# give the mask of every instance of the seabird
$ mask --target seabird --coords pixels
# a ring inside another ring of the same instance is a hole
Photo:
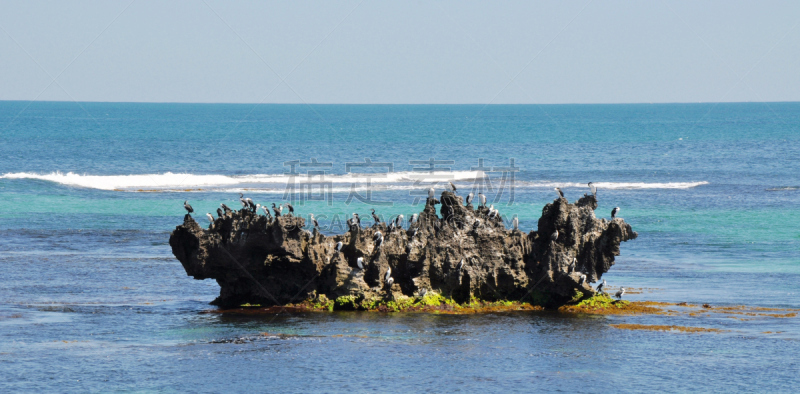
[[[395,221],[396,223],[396,227],[401,228],[402,228],[403,225],[404,215],[400,214],[401,215],[398,215]]]
[[[357,213],[353,213],[353,215],[354,223],[357,224],[357,225],[360,230],[361,226],[361,223],[359,215]]]
[[[467,196],[466,200],[466,204],[468,205],[471,204],[474,197],[474,193],[472,192],[470,192]]]
[[[434,198],[434,194],[435,192],[434,188],[429,188],[428,191],[428,199],[432,199]]]
[[[456,187],[452,181],[450,181],[449,184],[454,194],[457,192],[457,188]]]
[[[481,193],[479,193],[479,197],[481,205],[481,206],[485,206],[487,200],[485,195]]]
[[[416,228],[414,228],[410,230],[410,235],[412,239],[414,238],[417,233],[418,229]]]
[[[512,226],[514,230],[519,230],[519,222],[518,217],[514,217],[512,221]]]
[[[312,232],[308,230],[304,230],[304,233],[309,237],[307,238],[311,238],[313,237],[313,233]]]
[[[341,252],[341,251],[343,247],[343,242],[339,241],[336,246],[336,250],[337,252]]]
[[[284,207],[283,204],[280,204],[278,207],[279,213],[280,211],[281,215]]]
[[[392,271],[390,266],[387,270],[386,274],[385,275],[385,279],[388,281],[391,277],[391,273]]]
[[[275,203],[272,203],[272,208],[274,212],[276,217],[282,216],[281,215],[281,213],[279,209],[277,208]]]
[[[387,228],[389,232],[392,232],[395,228],[395,221],[390,221],[387,227]]]
[[[597,292],[603,292],[602,290],[606,284],[606,280],[604,279],[602,283],[597,286],[596,291]]]
[[[289,210],[290,213],[294,213],[294,209],[292,205],[289,203],[286,204],[286,205]]]
[[[221,207],[226,213],[228,212],[232,212],[232,211],[226,204],[222,203],[221,206]]]
[[[560,198],[564,198],[564,194],[562,190],[560,188],[556,187],[553,189],[558,192]]]
[[[461,270],[464,266],[465,261],[462,257],[462,259],[457,266],[456,270]]]
[[[419,298],[424,298],[427,293],[427,289],[426,288],[422,288],[419,292]]]
[[[270,219],[272,218],[272,216],[269,211],[267,207],[268,206],[262,206],[262,210],[263,210],[267,218]]]
[[[409,222],[409,225],[412,224],[416,222],[418,218],[418,213],[417,215],[416,213],[412,215]]]
[[[616,207],[612,209],[611,216],[612,220],[615,219],[616,215],[620,210],[620,208],[618,207]]]
[[[184,207],[189,214],[193,213],[194,211],[191,205],[189,204],[187,199],[184,203]]]
[[[223,217],[224,216],[224,212],[221,208],[217,208],[217,213],[219,217]]]
[[[595,184],[594,186],[593,182],[589,182],[588,185],[592,194],[596,197],[597,190]]]
[[[579,284],[582,285],[585,283],[586,279],[587,278],[585,274],[583,274],[580,276],[580,280]]]
[[[206,215],[213,226],[214,220],[213,216],[209,213],[206,214]]]
[[[558,230],[556,229],[551,235],[550,239],[554,242],[557,241],[559,234]]]
[[[476,219],[473,224],[473,229],[477,229],[481,225],[481,221],[480,219]]]
[[[383,240],[383,236],[381,232],[377,230],[373,236],[373,241],[377,242],[376,243],[376,246],[379,247],[382,245]]]
[[[375,210],[373,207],[371,210],[371,214],[375,225],[380,224],[380,219],[378,215],[376,215]]]
[[[258,211],[261,206],[260,204],[256,204],[254,212],[257,214],[258,214]]]
[[[388,286],[390,289],[394,282],[394,279],[391,277],[389,277],[386,281],[387,288]]]
[[[364,264],[363,259],[362,257],[358,257],[357,260],[357,265],[359,269],[363,270],[364,268]]]
[[[314,228],[319,228],[319,224],[315,217],[313,213],[310,214],[310,219],[313,224]]]
[[[615,295],[615,297],[621,300],[621,299],[625,292],[625,288],[623,286]]]
[[[574,257],[572,262],[570,263],[569,268],[569,272],[574,272],[575,268],[576,268],[577,258]]]

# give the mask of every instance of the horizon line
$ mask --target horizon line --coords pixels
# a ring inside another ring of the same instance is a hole
[[[250,102],[209,102],[199,101],[195,102],[187,101],[99,101],[89,100],[83,101],[73,100],[69,101],[61,100],[10,100],[0,99],[1,103],[14,102],[18,102],[31,103],[35,102],[46,103],[96,103],[119,104],[201,104],[205,105],[212,104],[243,105],[365,105],[385,106],[398,105],[428,105],[432,106],[441,105],[483,105],[487,106],[494,105],[645,105],[668,104],[734,104],[755,103],[770,104],[793,103],[800,103],[800,101],[689,101],[683,102],[679,101],[649,102],[610,102],[606,103],[586,102],[542,103],[484,103],[480,102],[470,103],[329,103],[323,102],[301,103],[290,102],[282,103],[266,102],[262,103]]]

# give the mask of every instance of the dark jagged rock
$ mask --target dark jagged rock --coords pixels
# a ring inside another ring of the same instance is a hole
[[[303,230],[305,219],[287,214],[271,220],[247,210],[227,211],[207,229],[202,228],[189,214],[169,237],[173,252],[188,274],[196,279],[215,278],[221,288],[220,295],[213,303],[222,306],[234,306],[246,303],[280,305],[314,299],[322,295],[331,300],[345,296],[360,300],[396,299],[417,294],[424,289],[463,303],[474,298],[487,301],[520,300],[548,306],[557,306],[583,296],[595,294],[589,283],[597,281],[614,263],[621,242],[636,238],[637,234],[620,218],[609,221],[595,218],[596,200],[594,196],[585,196],[572,205],[562,197],[545,206],[536,231],[507,230],[500,217],[490,218],[489,207],[464,206],[462,198],[450,192],[444,192],[440,200],[430,199],[411,228],[418,232],[412,237],[412,229],[396,229],[390,232],[385,223],[368,228],[353,228],[341,235],[329,236]],[[380,230],[384,237],[383,245],[378,249],[372,235]],[[388,288],[384,279],[389,267],[395,282]],[[363,257],[365,266],[363,271],[356,266],[358,257]],[[340,240],[344,245],[340,253],[334,249]],[[550,237],[557,228],[559,235],[554,242]],[[436,213],[436,204],[441,204],[441,218]],[[580,284],[581,273],[587,276],[586,283]],[[475,219],[480,219],[480,226],[474,227]],[[570,265],[576,257],[577,263],[571,270]]]

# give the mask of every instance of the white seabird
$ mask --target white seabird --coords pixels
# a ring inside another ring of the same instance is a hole
[[[362,257],[358,257],[357,260],[357,265],[359,269],[363,270],[364,268],[364,262]]]
[[[621,299],[625,292],[625,288],[623,287],[620,288],[620,289],[615,295],[616,298]]]
[[[592,183],[594,182],[589,182],[588,185],[592,194],[596,197],[597,191],[596,186]]]
[[[472,203],[474,197],[474,193],[472,192],[470,192],[467,196],[466,200],[466,204],[469,205]]]
[[[340,241],[339,241],[336,246],[336,250],[337,252],[341,252],[341,251],[343,247],[343,243]]]
[[[512,221],[512,226],[514,230],[519,230],[519,222],[518,217],[514,217]]]
[[[479,193],[479,197],[481,206],[485,206],[487,200],[485,195],[481,193]]]

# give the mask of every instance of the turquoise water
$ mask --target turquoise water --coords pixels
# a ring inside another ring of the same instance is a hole
[[[696,391],[788,391],[797,384],[798,318],[752,320],[645,317],[580,317],[545,313],[450,316],[359,314],[285,314],[247,318],[203,313],[219,290],[214,282],[189,279],[167,245],[170,230],[182,222],[184,199],[191,201],[200,223],[223,202],[236,208],[240,191],[262,204],[287,202],[285,161],[328,162],[329,201],[295,199],[299,214],[314,213],[328,233],[355,211],[368,218],[371,206],[385,217],[420,211],[416,198],[433,182],[431,175],[413,171],[412,161],[451,160],[438,179],[453,179],[463,193],[478,187],[475,166],[508,167],[514,158],[514,201],[507,186],[498,197],[503,171],[486,173],[495,189],[486,192],[507,219],[518,215],[523,230],[535,229],[542,207],[555,198],[554,186],[561,186],[571,201],[587,192],[586,181],[599,184],[597,216],[608,217],[614,206],[641,236],[622,246],[622,254],[605,278],[611,286],[642,288],[628,299],[800,309],[800,103],[498,106],[465,105],[443,106],[260,105],[0,102],[0,310],[0,389],[7,390],[108,391],[112,390],[221,391],[227,388],[282,391],[467,390]],[[348,174],[346,163],[364,163],[364,159],[392,164],[392,172],[372,178],[372,200],[392,205],[372,205],[347,197],[367,195],[365,176]],[[615,323],[670,324],[726,329],[724,334],[687,334],[617,330]]]

